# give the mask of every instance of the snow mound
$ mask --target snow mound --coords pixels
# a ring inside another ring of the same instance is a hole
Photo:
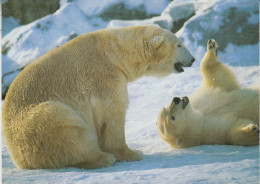
[[[161,14],[160,16],[154,17],[149,19],[141,20],[114,20],[110,21],[107,27],[111,28],[116,27],[124,27],[136,25],[156,24],[162,27],[163,28],[170,30],[172,29],[174,25],[178,24],[180,20],[181,21],[184,22],[184,21],[189,19],[191,16],[195,14],[195,8],[193,3],[179,3],[171,2]],[[172,30],[173,32],[176,30]]]
[[[216,3],[204,10],[199,12],[193,17],[187,21],[183,27],[177,34],[187,47],[200,62],[203,56],[201,53],[205,53],[207,40],[213,38],[219,43],[219,50],[223,53],[223,58],[219,58],[225,60],[227,57],[234,56],[234,58],[228,62],[232,65],[250,66],[258,65],[259,51],[259,37],[258,33],[259,29],[259,20],[255,17],[259,17],[259,5],[258,1],[252,1],[242,0],[238,2],[237,0],[222,1],[218,0]],[[244,56],[245,51],[248,53]],[[232,52],[235,50],[240,52]]]
[[[258,1],[254,1],[242,0],[238,2],[237,0],[221,0],[208,2],[204,0],[191,1],[187,0],[177,0],[170,3],[166,9],[162,12],[160,16],[151,18],[152,19],[130,21],[118,20],[111,20],[107,27],[124,27],[136,25],[156,24],[175,33],[182,40],[184,44],[191,52],[195,56],[196,60],[201,61],[206,50],[206,44],[209,39],[214,39],[219,43],[220,59],[226,61],[231,65],[250,66],[254,66],[258,65],[259,51],[259,34],[258,36],[259,28],[259,5]],[[199,62],[196,62],[195,65],[199,66]]]
[[[147,15],[160,14],[162,10],[166,7],[170,0],[159,0],[161,1],[155,0],[137,0],[139,1],[133,0],[105,0],[107,1],[101,0],[96,0],[94,4],[92,0],[75,0],[72,2],[76,3],[87,16],[94,16],[99,15],[111,8],[118,5],[124,5],[122,6],[126,8],[126,10],[134,9],[138,9],[141,11],[145,12]],[[60,0],[60,5],[62,6],[67,3],[67,0]]]

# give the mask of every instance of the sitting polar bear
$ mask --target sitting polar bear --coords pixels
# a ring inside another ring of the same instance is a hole
[[[201,68],[204,80],[204,84],[191,98],[189,103],[188,97],[179,98],[175,97],[172,102],[168,107],[162,109],[157,120],[157,124],[161,138],[175,148],[180,148],[206,144],[228,144],[250,146],[259,144],[259,90],[245,89],[241,89],[238,84],[234,75],[225,65],[218,61],[217,50],[217,43],[213,40],[209,40],[207,46],[207,52],[201,62]]]
[[[3,107],[3,120],[4,136],[12,159],[17,167],[25,169],[76,167],[90,169],[111,166],[117,161],[135,161],[143,159],[142,152],[131,150],[127,145],[125,139],[125,117],[128,101],[127,83],[145,75],[164,75],[183,72],[183,66],[191,66],[194,61],[192,56],[173,33],[154,25],[112,29],[106,29],[82,35],[63,45],[52,50],[30,64],[19,74],[10,87]]]

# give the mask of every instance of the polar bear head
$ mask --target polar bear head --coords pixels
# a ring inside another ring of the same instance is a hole
[[[103,42],[109,38],[110,41],[106,47],[107,50],[106,55],[113,59],[114,64],[118,65],[121,70],[124,70],[124,72],[128,77],[129,81],[132,81],[144,75],[149,76],[166,76],[172,73],[180,73],[184,71],[183,67],[190,67],[195,60],[193,56],[190,53],[184,46],[180,40],[171,32],[158,26],[152,25],[146,25],[144,26],[132,26],[123,28],[119,28],[107,29],[108,34],[104,35],[101,31],[103,39],[99,39],[102,40],[98,47],[104,47],[105,44]],[[118,60],[119,62],[115,62]]]
[[[190,122],[192,122],[192,117],[191,115],[193,110],[190,104],[189,105],[189,101],[188,97],[185,97],[181,98],[175,97],[172,101],[172,102],[168,107],[164,108],[160,111],[158,119],[156,123],[158,127],[159,133],[162,139],[169,143],[172,147],[183,147],[184,139],[183,141],[184,134],[185,134]]]
[[[146,45],[144,45],[144,49],[151,53],[150,59],[151,63],[147,70],[147,75],[163,75],[161,76],[167,75],[171,73],[180,73],[184,71],[183,67],[190,67],[195,60],[195,59],[190,53],[184,46],[182,42],[171,32],[165,29],[160,28],[156,26],[148,26],[149,29],[145,31],[146,39]]]

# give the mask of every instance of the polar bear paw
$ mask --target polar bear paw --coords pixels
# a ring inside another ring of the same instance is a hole
[[[104,167],[108,167],[114,165],[115,161],[116,163],[116,157],[115,159],[114,155],[108,153],[107,152],[101,160],[100,158],[100,162],[102,162],[104,166]]]
[[[213,52],[217,57],[217,52],[218,44],[217,43],[214,39],[210,39],[209,41],[208,39],[207,46],[207,51],[209,52]]]
[[[259,129],[258,125],[254,124],[250,124],[242,128],[242,129],[244,132],[254,134],[259,135]]]

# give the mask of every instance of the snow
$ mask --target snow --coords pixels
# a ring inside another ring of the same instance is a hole
[[[2,17],[3,26],[2,27],[2,37],[6,35],[8,33],[13,29],[14,29],[14,28],[19,26],[19,21],[13,17],[7,17],[9,18]]]
[[[252,33],[252,30],[258,30],[259,20],[255,17],[259,17],[259,2],[257,1],[239,0],[241,1],[234,0],[224,1],[218,0],[211,4],[207,4],[208,6],[204,6],[205,9],[201,9],[197,11],[195,16],[186,21],[182,29],[178,31],[176,35],[181,39],[197,60],[201,60],[206,49],[205,45],[209,39],[214,38],[218,43],[220,47],[220,51],[225,53],[230,56],[236,58],[236,65],[238,64],[242,66],[248,65],[244,63],[250,63],[250,65],[258,65],[259,61],[259,44],[258,31]],[[253,50],[246,50],[250,52],[249,57],[244,56],[244,51],[242,55],[242,53],[238,53],[234,54],[229,52],[228,46],[233,48],[236,50],[242,50],[244,46],[248,46]],[[251,30],[250,29],[250,33],[245,31],[250,26],[256,27]],[[253,39],[251,44],[247,43],[249,39]],[[240,29],[238,33],[234,34],[239,29]],[[195,3],[196,6],[201,3]],[[236,43],[236,46],[230,45]],[[237,54],[240,56],[236,57]]]
[[[259,146],[248,147],[220,145],[206,145],[183,149],[174,149],[164,142],[160,138],[155,124],[159,110],[163,107],[169,104],[174,96],[190,96],[198,87],[202,85],[202,76],[199,67],[186,68],[185,72],[178,74],[172,74],[165,78],[144,77],[128,85],[129,95],[130,102],[126,117],[126,139],[129,147],[142,151],[145,155],[145,159],[137,162],[124,162],[116,163],[113,167],[91,170],[83,170],[75,168],[71,168],[38,170],[21,170],[16,168],[11,161],[5,143],[3,143],[2,151],[3,157],[3,183],[34,183],[40,184],[47,183],[105,183],[138,183],[143,184],[148,183],[152,184],[165,183],[258,183],[259,179]],[[231,67],[243,87],[248,87],[254,85],[259,85],[259,68],[256,66],[249,66],[245,67]]]
[[[7,45],[13,45],[12,49],[7,53],[7,57],[15,61],[20,66],[24,66],[26,65],[36,58],[47,52],[53,48],[60,45],[56,44],[57,39],[65,35],[69,35],[72,31],[72,30],[78,34],[82,34],[86,32],[90,32],[94,30],[93,27],[86,24],[87,21],[85,16],[75,4],[66,4],[66,5],[50,16],[47,16],[41,19],[27,25],[15,29],[10,33],[3,38],[2,43],[9,41]],[[78,24],[71,24],[71,22],[78,22]],[[49,39],[46,42],[46,36]],[[14,44],[18,41],[16,40],[21,40],[16,44]],[[71,14],[76,16],[70,16]],[[66,28],[70,26],[70,29]],[[19,50],[19,52],[15,51]],[[41,45],[38,44],[41,43]]]
[[[75,2],[81,9],[86,15],[90,16],[94,16],[100,14],[106,9],[114,5],[122,3],[126,5],[129,9],[138,7],[143,6],[144,10],[149,14],[160,14],[162,10],[166,7],[169,2],[169,0],[159,0],[161,1],[155,0],[137,0],[139,1],[133,0],[105,0],[107,1],[101,0],[95,0],[95,2],[94,4],[92,0],[76,0]],[[62,6],[67,3],[67,0],[61,0],[60,3],[61,7]]]
[[[137,20],[112,20],[108,23],[107,28],[113,28],[126,27],[130,26],[145,25],[155,24],[155,23],[159,25],[164,28],[170,28],[172,26],[171,21],[171,17],[167,16],[163,16],[153,17],[151,19]]]
[[[247,25],[256,26],[258,35],[259,29],[259,2],[255,0],[218,0],[214,1],[202,0],[175,0],[171,3],[167,0],[145,0],[136,1],[110,0],[106,1],[98,0],[93,1],[89,0],[75,0],[70,3],[65,0],[60,1],[61,8],[56,12],[24,26],[20,26],[3,36],[1,47],[7,49],[7,53],[2,55],[2,74],[3,80],[2,89],[7,89],[13,80],[20,72],[20,68],[25,66],[33,60],[55,47],[65,43],[77,35],[108,27],[123,27],[133,25],[157,24],[164,28],[171,30],[174,21],[187,18],[183,26],[176,34],[197,60],[191,68],[185,68],[185,72],[178,74],[172,74],[165,78],[144,77],[128,85],[129,97],[130,102],[126,117],[126,139],[130,148],[142,151],[145,155],[145,159],[137,162],[124,162],[116,163],[113,167],[91,170],[85,170],[74,168],[35,170],[21,170],[16,168],[10,159],[4,139],[2,139],[2,183],[69,183],[125,183],[151,184],[176,183],[259,183],[259,146],[250,147],[219,145],[207,145],[181,149],[173,149],[159,137],[155,123],[160,109],[169,104],[174,96],[189,96],[197,90],[202,84],[202,77],[199,66],[201,59],[205,53],[207,40],[214,37],[219,44],[219,57],[222,62],[229,64],[243,87],[260,86],[259,73],[259,38],[246,43],[242,37],[248,39],[250,35],[245,31]],[[127,8],[134,8],[142,6],[148,14],[159,14],[161,15],[143,20],[118,20],[104,21],[99,15],[107,8],[123,2]],[[227,19],[229,13],[237,13],[246,17],[245,23],[239,19]],[[222,33],[223,24],[228,25],[225,21],[236,22],[225,28],[226,33]],[[18,24],[15,20],[10,19],[10,23]],[[242,40],[238,45],[235,39]],[[226,36],[224,40],[220,40],[222,35]],[[10,24],[10,29],[14,26]]]
[[[224,51],[225,52],[221,52],[222,55],[221,55],[220,59],[229,63],[230,65],[234,65],[234,66],[238,65],[243,66],[253,66],[258,64],[259,58],[259,41],[258,44],[254,45],[237,46],[233,44],[229,43],[228,44]],[[242,61],[238,64],[237,61],[240,60]],[[240,54],[237,54],[238,53]]]
[[[172,21],[176,21],[183,18],[190,16],[191,14],[195,12],[195,7],[193,3],[172,3],[162,12],[162,16],[167,15],[169,14],[172,19]]]

